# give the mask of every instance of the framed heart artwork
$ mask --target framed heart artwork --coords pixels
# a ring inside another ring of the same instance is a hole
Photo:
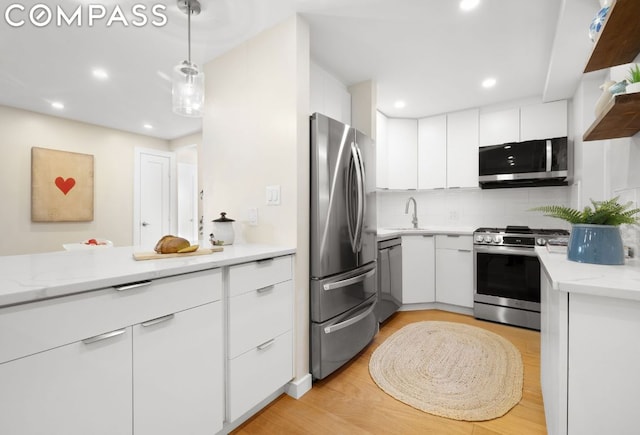
[[[31,221],[36,222],[78,222],[93,221],[94,215],[94,155],[84,154],[34,147],[31,150]]]

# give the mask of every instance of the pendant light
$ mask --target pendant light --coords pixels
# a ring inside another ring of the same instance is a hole
[[[178,0],[177,3],[180,10],[188,15],[188,59],[175,66],[173,70],[172,85],[172,102],[173,112],[180,115],[190,117],[201,117],[203,112],[204,100],[204,75],[203,71],[199,70],[197,65],[191,62],[191,15],[198,15],[201,11],[201,7],[198,0]]]

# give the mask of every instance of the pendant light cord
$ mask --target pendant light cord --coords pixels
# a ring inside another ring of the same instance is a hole
[[[187,4],[188,24],[188,60],[190,67],[191,65],[191,0],[187,0]]]

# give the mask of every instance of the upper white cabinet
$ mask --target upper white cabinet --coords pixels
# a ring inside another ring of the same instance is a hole
[[[556,102],[524,106],[520,108],[520,141],[525,141],[539,139],[544,139],[567,136],[568,129],[567,120],[567,100],[554,101]]]
[[[452,113],[447,115],[447,187],[478,187],[478,161],[479,131],[479,109],[472,109],[464,111]]]
[[[418,184],[417,167],[418,152],[417,148],[418,140],[418,122],[414,119],[407,119],[387,118],[387,187],[390,189],[416,189]]]
[[[423,303],[435,302],[435,263],[434,236],[430,235],[410,235],[412,236],[402,236],[402,304]]]
[[[351,96],[345,85],[328,72],[311,61],[310,68],[310,113],[318,112],[337,120],[347,124],[351,124]]]
[[[376,115],[376,187],[382,189],[387,188],[388,184],[387,139],[387,117],[377,110]]]
[[[418,124],[418,188],[422,189],[445,188],[447,183],[447,119],[446,115],[441,115],[432,117],[419,119]]]
[[[520,108],[513,108],[511,109],[485,113],[481,112],[479,118],[479,140],[480,146],[487,146],[520,141]]]

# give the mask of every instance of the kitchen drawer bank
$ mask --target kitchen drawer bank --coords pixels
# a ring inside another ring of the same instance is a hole
[[[85,257],[60,253],[0,257],[1,284],[0,337],[0,400],[3,405],[0,433],[130,434],[223,433],[280,393],[293,376],[292,337],[292,249],[253,245],[240,246],[225,249],[226,255],[197,257],[140,262],[132,261],[132,248],[117,248],[86,253]],[[256,331],[255,322],[247,325],[255,332],[245,331],[238,338],[234,331],[242,321],[233,316],[246,316],[245,311],[255,312],[260,301],[264,320],[271,309],[278,318],[277,324]],[[249,288],[233,298],[233,275],[242,270],[242,277],[255,279],[253,293],[262,299],[256,303]],[[243,381],[266,378],[257,388],[248,389]],[[229,349],[242,349],[235,364]],[[78,262],[86,266],[84,270],[73,269]]]

